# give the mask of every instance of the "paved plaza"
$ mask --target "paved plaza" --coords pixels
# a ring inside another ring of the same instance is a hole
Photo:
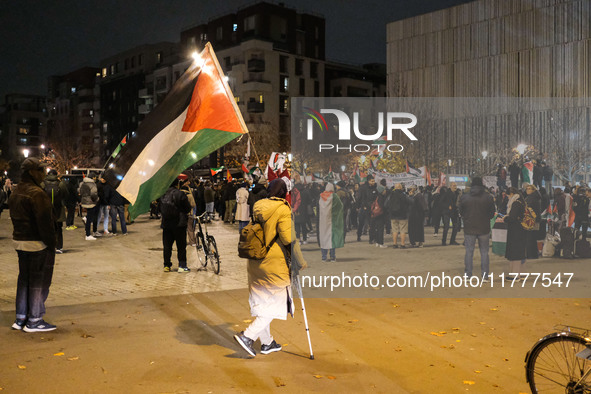
[[[51,333],[27,334],[8,329],[14,318],[17,265],[11,239],[12,228],[6,210],[0,221],[0,389],[7,393],[146,393],[362,391],[368,392],[411,393],[512,393],[527,392],[522,361],[528,349],[557,323],[588,327],[591,303],[588,298],[498,298],[506,295],[486,288],[469,289],[469,294],[453,298],[443,298],[452,293],[444,292],[432,297],[388,297],[384,288],[371,287],[341,290],[340,299],[325,293],[326,289],[304,289],[315,360],[311,361],[302,316],[298,309],[295,319],[273,322],[271,331],[284,348],[280,353],[248,359],[232,338],[232,334],[245,328],[250,320],[245,262],[236,256],[237,227],[214,221],[209,230],[216,237],[222,258],[222,272],[163,273],[160,222],[141,215],[129,228],[129,236],[103,237],[93,242],[85,241],[81,220],[77,218],[79,229],[65,232],[64,254],[57,256],[53,283],[47,305],[47,320],[59,326]],[[463,271],[463,246],[441,246],[428,227],[425,249],[381,249],[364,242],[354,242],[352,233],[345,248],[337,250],[337,262],[321,263],[318,247],[312,243],[302,246],[310,267],[301,273],[317,277],[340,274],[405,275],[444,271],[459,276]],[[528,268],[571,270],[582,276],[589,270],[589,260],[542,259],[528,264]],[[502,257],[491,256],[491,269],[505,269],[506,263]],[[197,268],[194,250],[189,249],[189,267]]]

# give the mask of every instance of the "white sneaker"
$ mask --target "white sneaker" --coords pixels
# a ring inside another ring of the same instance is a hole
[[[434,232],[433,237],[437,237],[438,235],[439,234],[435,233]]]
[[[104,233],[104,235],[110,235],[111,233],[107,230],[105,230]]]
[[[83,222],[86,223],[87,219],[85,216],[83,217],[82,218]]]
[[[92,241],[97,239],[91,235],[90,236],[86,236],[85,239],[88,241]]]
[[[94,232],[93,235],[95,237],[101,237],[102,235],[101,233],[97,231],[98,232]]]
[[[380,248],[387,248],[387,246],[382,244],[383,245],[379,245]]]

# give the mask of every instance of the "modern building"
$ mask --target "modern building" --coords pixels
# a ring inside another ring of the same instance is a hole
[[[3,110],[0,114],[0,157],[10,163],[9,177],[18,179],[20,172],[20,163],[27,157],[32,156],[39,157],[43,150],[47,135],[47,98],[44,96],[24,94],[6,94]]]
[[[589,77],[591,36],[591,0],[551,0],[545,1],[523,0],[480,0],[390,23],[387,28],[388,93],[390,97],[406,96],[419,97],[463,97],[574,98],[591,97],[591,81]],[[590,129],[581,121],[571,126],[551,126],[560,113],[552,112],[550,107],[570,107],[579,119],[588,119],[591,114],[588,108],[564,101],[562,105],[554,102],[536,115],[531,112],[524,128],[516,125],[517,112],[505,117],[499,116],[485,127],[469,127],[466,122],[451,124],[447,130],[439,130],[423,135],[422,144],[436,147],[429,156],[421,159],[428,162],[450,161],[457,171],[467,172],[469,165],[462,159],[482,156],[482,152],[492,152],[486,160],[499,160],[493,152],[507,152],[521,143],[530,146],[556,166],[561,165],[560,155],[553,152],[558,147],[564,152],[576,152],[579,148],[589,152]],[[584,159],[581,166],[588,166]]]
[[[66,162],[71,161],[71,165],[98,167],[102,165],[103,141],[101,133],[100,120],[99,89],[96,83],[100,74],[100,69],[93,67],[85,67],[61,76],[53,76],[49,78],[48,91],[48,136],[46,149],[59,149],[64,157]]]
[[[201,50],[207,42],[211,42],[222,68],[228,77],[229,83],[255,144],[265,151],[290,148],[290,97],[313,96],[325,96],[325,20],[321,15],[299,12],[280,4],[262,2],[241,9],[234,13],[219,17],[181,32],[181,46],[186,53]]]
[[[143,45],[120,53],[100,61],[100,79],[98,83],[100,87],[100,122],[102,143],[104,147],[104,160],[108,157],[126,135],[131,137],[144,117],[165,94],[169,90],[172,83],[169,75],[157,75],[155,81],[153,74],[156,70],[172,64],[178,63],[178,44],[167,42]]]

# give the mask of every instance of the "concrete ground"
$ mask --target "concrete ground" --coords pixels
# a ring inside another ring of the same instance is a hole
[[[163,273],[160,223],[142,216],[129,229],[129,235],[85,241],[80,219],[77,230],[64,232],[66,253],[57,256],[53,283],[47,305],[46,320],[59,326],[55,332],[30,334],[9,330],[14,317],[14,295],[16,290],[17,260],[10,239],[12,228],[6,210],[0,220],[0,354],[0,390],[7,393],[122,393],[280,392],[499,393],[528,392],[523,365],[524,356],[534,343],[559,323],[590,327],[590,298],[547,298],[559,295],[557,287],[534,290],[530,284],[512,293],[496,288],[475,288],[457,293],[448,288],[427,295],[424,290],[397,294],[380,287],[345,289],[331,293],[322,288],[305,289],[306,305],[315,360],[309,360],[309,349],[298,299],[296,318],[272,323],[272,332],[284,351],[250,359],[231,337],[250,323],[245,262],[236,256],[237,227],[216,222],[209,229],[216,237],[222,258],[222,270],[219,276],[211,272]],[[349,236],[345,248],[337,250],[337,263],[321,263],[317,246],[310,244],[303,247],[310,267],[301,274],[317,276],[366,273],[383,278],[387,275],[423,275],[427,272],[463,273],[463,247],[457,246],[442,247],[427,228],[427,248],[406,250],[380,249]],[[528,264],[529,271],[575,272],[576,296],[586,291],[589,260],[542,259]],[[503,257],[491,257],[491,271],[499,273],[507,267]],[[197,267],[194,249],[189,249],[189,267]]]

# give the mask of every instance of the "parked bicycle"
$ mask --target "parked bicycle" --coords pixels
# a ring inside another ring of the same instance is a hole
[[[196,221],[196,249],[199,262],[201,266],[199,269],[200,271],[207,270],[208,263],[212,268],[216,275],[220,273],[220,260],[217,245],[214,237],[207,232],[207,224],[209,220],[206,212],[199,216],[192,216],[192,219]]]
[[[525,359],[526,377],[532,393],[555,393],[578,394],[591,394],[591,330],[582,328],[559,325],[553,328],[558,331],[548,335],[538,341],[527,354]]]

